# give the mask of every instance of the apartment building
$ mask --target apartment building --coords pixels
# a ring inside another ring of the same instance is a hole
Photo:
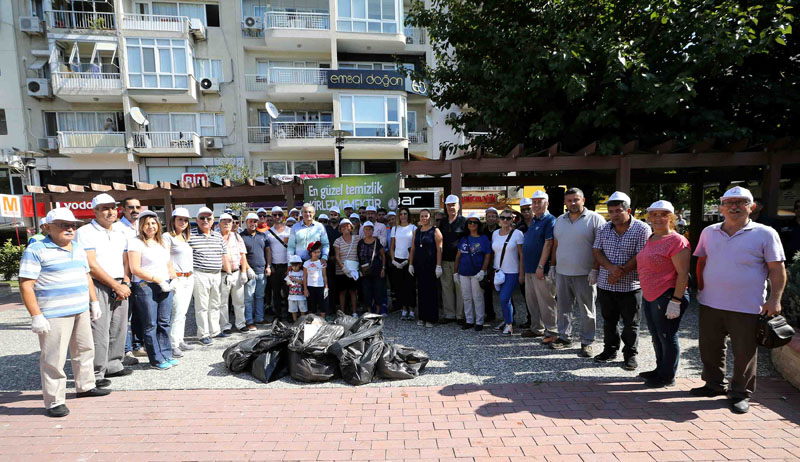
[[[266,176],[277,174],[355,174],[395,172],[406,153],[432,157],[440,141],[452,136],[444,124],[444,115],[431,106],[424,83],[404,78],[396,66],[418,68],[432,59],[424,32],[403,26],[409,3],[402,0],[229,0],[207,1],[95,0],[12,0],[15,16],[17,57],[25,116],[24,148],[45,153],[37,162],[38,181],[42,184],[179,181],[185,173],[200,173],[231,158]],[[330,131],[336,129],[348,130],[340,160]],[[270,115],[267,102],[279,110]]]

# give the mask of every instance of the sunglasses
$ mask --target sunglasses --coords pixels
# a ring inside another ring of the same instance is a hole
[[[275,217],[283,217],[283,214],[281,213],[273,213],[272,216]]]
[[[265,214],[258,214],[259,217],[266,217],[269,215]]]
[[[502,220],[511,220],[514,218],[510,216],[500,216],[499,219]]]
[[[131,205],[129,205],[125,207],[130,210],[139,210],[143,207],[141,205],[137,206]]]
[[[527,212],[531,211],[531,207],[525,207],[520,209],[522,213],[523,212]]]
[[[202,217],[198,217],[197,220],[202,221],[212,221],[213,219],[213,217],[208,216],[204,216]]]
[[[480,223],[481,222],[477,221],[472,220],[467,222],[468,225],[479,225]]]
[[[73,229],[77,229],[78,226],[77,223],[51,223],[51,225],[54,225],[58,227],[63,230]]]

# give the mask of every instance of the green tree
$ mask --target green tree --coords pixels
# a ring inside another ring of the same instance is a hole
[[[264,173],[256,173],[254,169],[240,158],[236,158],[231,156],[225,156],[218,165],[210,167],[206,167],[210,180],[219,182],[224,179],[228,179],[235,183],[243,183],[249,178],[256,178]],[[227,205],[235,212],[240,215],[247,208],[247,203],[228,203]]]
[[[470,2],[459,0],[432,0],[432,8],[425,8],[422,1],[414,0],[406,22],[427,29],[437,65],[425,69],[433,102],[441,109],[457,104],[464,112],[447,122],[459,132],[488,131],[489,135],[471,141],[502,153],[521,141],[531,152],[561,141],[565,150],[577,149],[597,139],[599,153],[613,153],[626,142],[637,138],[643,146],[655,145],[673,137],[685,144],[711,137],[730,141],[745,138],[764,141],[794,133],[800,128],[797,116],[800,99],[800,52],[792,36],[792,1],[747,2],[726,0],[489,0]]]

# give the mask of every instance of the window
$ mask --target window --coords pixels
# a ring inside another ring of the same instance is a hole
[[[406,98],[395,96],[349,95],[341,95],[340,99],[341,119],[341,129],[352,132],[355,137],[406,137],[405,119],[406,105]]]
[[[407,130],[409,134],[417,132],[417,118],[416,111],[408,111],[407,124],[408,130]]]
[[[187,3],[161,2],[152,2],[153,15],[179,16],[200,19],[203,25],[207,27],[220,27],[219,16],[219,6],[215,4]]]
[[[222,61],[218,59],[196,58],[194,60],[194,72],[195,78],[199,80],[205,78],[214,78],[221,82],[223,81],[222,65]]]
[[[148,129],[153,132],[193,132],[197,133],[201,136],[227,136],[225,127],[224,114],[220,113],[151,113],[147,116],[150,123]]]
[[[370,70],[396,70],[397,66],[395,63],[379,62],[374,63],[356,62],[339,62],[339,69]]]
[[[362,174],[362,162],[357,160],[343,160],[340,165],[342,175],[358,175]]]
[[[164,88],[189,89],[189,60],[191,53],[186,40],[151,39],[127,38],[128,71],[131,88]]]
[[[285,175],[289,173],[288,166],[288,162],[282,161],[265,161],[264,164],[264,177],[270,177],[276,175]]]
[[[215,4],[205,4],[206,11],[207,27],[219,27],[221,26],[220,22],[219,5]]]
[[[302,175],[325,174],[335,174],[334,161],[264,161],[264,177],[270,177],[276,175],[285,175],[289,174]]]
[[[94,132],[120,132],[124,131],[124,118],[122,113],[116,112],[43,112],[44,122],[45,136],[52,137],[57,136],[57,131]]]
[[[7,125],[6,114],[4,109],[0,109],[0,135],[8,135],[8,130]]]
[[[226,136],[224,118],[224,114],[202,113],[199,116],[200,131],[199,132],[200,136]]]
[[[364,160],[364,174],[372,174],[393,173],[397,172],[397,162],[393,160]]]
[[[380,33],[397,34],[399,29],[398,22],[398,4],[396,0],[338,0],[338,13],[337,30],[347,32],[359,32]]]

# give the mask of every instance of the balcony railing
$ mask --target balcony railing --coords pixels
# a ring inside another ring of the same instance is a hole
[[[425,45],[425,38],[424,29],[413,27],[404,27],[404,34],[406,37],[406,43],[416,45]]]
[[[123,29],[132,30],[156,31],[169,32],[188,32],[189,18],[181,16],[130,14],[126,13],[123,18]]]
[[[58,72],[53,74],[53,84],[55,89],[68,89],[92,91],[93,90],[107,90],[122,89],[121,75],[118,73],[103,73],[81,72]]]
[[[266,91],[268,85],[279,84],[312,85],[324,85],[326,81],[326,72],[324,69],[304,68],[288,68],[274,67],[269,69],[267,74],[250,74],[245,76],[247,91]]]
[[[248,127],[248,142],[256,144],[266,144],[270,142],[270,134],[271,128],[268,126],[259,126],[257,127]]]
[[[330,131],[333,130],[333,123],[329,122],[273,122],[271,125],[271,135],[272,139],[298,139],[321,138],[331,138]]]
[[[124,132],[75,131],[60,131],[57,133],[59,146],[61,149],[70,148],[84,148],[88,149],[99,148],[126,148]]]
[[[266,13],[266,29],[289,29],[312,30],[330,30],[330,15],[326,13],[281,12],[271,11]]]
[[[409,132],[408,139],[411,144],[423,144],[427,143],[427,132]]]
[[[198,136],[196,132],[148,132],[144,133],[133,133],[134,148],[153,148],[176,149],[191,149],[195,147],[194,143]]]
[[[114,31],[116,28],[114,13],[61,10],[50,10],[46,12],[49,27],[54,28],[76,30],[99,31]]]

